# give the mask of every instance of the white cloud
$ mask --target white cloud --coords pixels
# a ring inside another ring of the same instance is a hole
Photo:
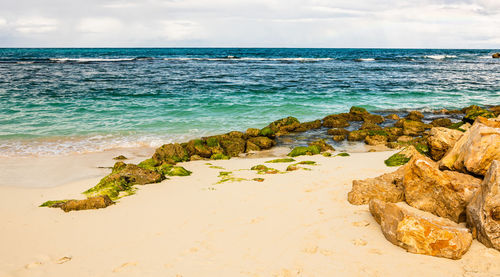
[[[50,32],[56,30],[58,26],[58,20],[51,18],[35,16],[36,17],[22,17],[14,22],[15,30],[20,33],[27,34],[33,34]]]
[[[81,20],[77,27],[78,31],[85,33],[111,33],[119,31],[122,27],[121,21],[115,18],[109,18],[103,17],[105,18],[85,18]]]
[[[7,22],[5,18],[0,17],[0,27],[6,26],[7,24]]]
[[[200,28],[198,24],[194,22],[190,21],[161,21],[163,35],[166,39],[171,40],[176,40],[191,39],[199,37],[199,32]]]

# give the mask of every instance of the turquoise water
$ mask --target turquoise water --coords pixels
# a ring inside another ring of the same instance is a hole
[[[35,155],[54,155],[75,152],[99,151],[115,147],[156,146],[173,141],[182,141],[199,136],[263,126],[276,119],[292,115],[303,121],[321,118],[329,114],[347,111],[351,105],[362,106],[372,111],[447,108],[457,108],[472,104],[489,105],[500,105],[500,60],[491,58],[492,50],[331,49],[0,49],[0,156]]]

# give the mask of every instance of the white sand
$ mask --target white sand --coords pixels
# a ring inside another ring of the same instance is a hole
[[[259,175],[246,169],[262,163],[270,158],[240,159],[210,162],[233,172],[235,177],[249,178],[262,177],[264,182],[246,181],[217,184],[220,169],[210,168],[206,160],[182,164],[194,174],[188,177],[174,177],[161,183],[142,186],[136,195],[123,198],[117,204],[104,209],[65,213],[59,209],[36,207],[47,200],[82,197],[79,193],[96,184],[110,170],[94,168],[98,166],[112,166],[115,153],[108,152],[60,158],[3,159],[0,165],[0,219],[0,276],[229,276],[500,276],[500,252],[487,248],[475,241],[470,250],[462,259],[457,261],[409,253],[393,245],[384,238],[377,224],[370,215],[367,206],[352,206],[345,200],[352,180],[376,176],[395,169],[385,167],[383,162],[392,152],[364,153],[354,154],[350,157],[301,157],[296,160],[315,160],[319,166],[308,166],[312,171],[301,170],[278,175]],[[127,153],[136,162],[151,154],[150,148]],[[15,186],[37,186],[60,185],[50,188],[20,188]],[[283,170],[289,164],[265,164]],[[36,165],[39,169],[34,169],[25,165]]]

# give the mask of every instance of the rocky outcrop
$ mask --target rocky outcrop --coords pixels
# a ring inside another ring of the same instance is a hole
[[[452,121],[448,118],[437,118],[439,119],[434,119],[431,123],[432,126],[437,127],[448,127],[452,125]]]
[[[403,181],[403,185],[406,202],[411,206],[424,211],[430,212],[439,216],[447,218],[456,222],[465,221],[465,208],[472,198],[474,193],[480,186],[481,180],[470,175],[460,173],[452,171],[440,171],[437,163],[426,157],[419,154],[415,154],[405,167]]]
[[[451,221],[413,208],[403,203],[386,203],[377,199],[372,199],[369,204],[370,211],[376,220],[380,225],[383,233],[387,240],[394,244],[403,248],[412,253],[428,255],[453,259],[460,259],[468,250],[472,242],[472,236],[468,229],[462,227]]]
[[[294,130],[296,132],[304,132],[313,129],[317,129],[321,128],[322,125],[321,120],[316,120],[314,121],[306,122],[299,124],[301,125]]]
[[[492,163],[481,185],[481,187],[467,207],[467,223],[472,229],[473,235],[481,242],[488,247],[492,247],[500,251],[500,161],[495,159]]]
[[[398,120],[401,118],[396,114],[390,114],[384,117],[387,119],[392,120]]]
[[[468,123],[473,124],[475,120],[479,117],[490,118],[494,118],[495,114],[491,111],[486,109],[484,109],[476,105],[474,105],[464,108],[465,115],[466,114],[462,120],[464,122]]]
[[[321,139],[314,141],[310,143],[309,142],[309,147],[314,146],[318,147],[320,150],[320,152],[331,151],[335,151],[334,147],[329,144],[327,144],[325,140]]]
[[[432,159],[436,161],[440,160],[445,154],[448,150],[452,148],[458,140],[463,134],[463,132],[456,130],[443,127],[436,127],[431,129],[427,138],[427,141]]]
[[[57,208],[61,208],[65,212],[82,210],[95,209],[105,208],[115,203],[106,195],[102,195],[98,196],[92,197],[82,200],[73,200],[53,201],[47,202],[41,205],[45,207]],[[52,202],[54,203],[48,203]]]
[[[408,120],[415,121],[419,121],[421,122],[424,117],[424,116],[421,112],[417,111],[410,111],[408,115],[405,118]]]
[[[493,160],[500,159],[500,119],[488,119],[479,117],[470,129],[465,132],[462,136],[442,159],[439,165],[443,168],[460,171],[461,172],[470,172],[479,175],[485,175]]]
[[[492,53],[492,58],[500,58],[500,53],[494,53],[493,55]]]
[[[404,201],[404,191],[402,183],[404,169],[402,167],[394,172],[384,174],[375,178],[370,178],[363,180],[354,180],[352,184],[352,188],[348,195],[348,201],[354,205],[359,205],[368,204],[371,199],[378,199],[387,202],[397,202]]]
[[[300,123],[298,119],[290,116],[273,122],[267,126],[269,128],[274,132],[276,136],[281,136],[289,133],[300,127]]]
[[[181,162],[189,160],[189,156],[187,150],[177,143],[172,143],[174,144],[166,144],[156,149],[156,150],[152,158],[157,162],[161,164],[162,163],[167,163],[174,164],[178,162]]]
[[[259,147],[260,150],[263,150],[272,148],[276,143],[275,141],[270,139],[266,137],[252,137],[254,138],[250,138],[247,140],[247,144],[250,143],[251,143]]]
[[[405,119],[400,119],[399,121],[395,123],[395,127],[398,127],[403,129],[403,134],[409,136],[421,136],[425,131],[425,130],[429,129],[433,126],[432,125],[426,124],[420,121],[417,121]]]
[[[323,120],[323,125],[324,127],[333,128],[342,128],[350,126],[350,124],[344,117],[337,115],[330,115],[332,116],[325,117]]]
[[[332,135],[332,139],[335,141],[341,141],[347,138],[348,134],[351,133],[347,130],[342,128],[332,128],[334,129],[330,129],[326,132],[330,135]]]

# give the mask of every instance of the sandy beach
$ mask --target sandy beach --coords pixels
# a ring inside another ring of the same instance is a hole
[[[106,167],[112,166],[117,152],[108,152],[46,158],[5,158],[1,160],[0,212],[2,220],[0,227],[0,276],[291,276],[500,276],[500,252],[490,249],[475,241],[460,261],[409,253],[387,241],[365,205],[358,206],[350,205],[346,199],[353,179],[364,179],[396,170],[385,166],[383,161],[395,152],[353,153],[348,157],[301,156],[296,161],[315,160],[317,165],[303,166],[312,170],[299,170],[282,174],[260,175],[248,169],[272,158],[241,158],[219,161],[195,161],[179,164],[194,173],[187,177],[173,177],[160,183],[141,186],[135,195],[119,199],[117,204],[104,209],[64,213],[61,209],[39,208],[42,202],[53,199],[82,198],[80,193],[96,183],[110,171]],[[135,149],[119,152],[131,158],[129,162],[137,162],[151,155],[153,149]],[[221,171],[231,171],[234,177],[251,180],[219,183]],[[284,172],[288,163],[265,164]],[[250,181],[255,177],[264,178],[263,182]]]

